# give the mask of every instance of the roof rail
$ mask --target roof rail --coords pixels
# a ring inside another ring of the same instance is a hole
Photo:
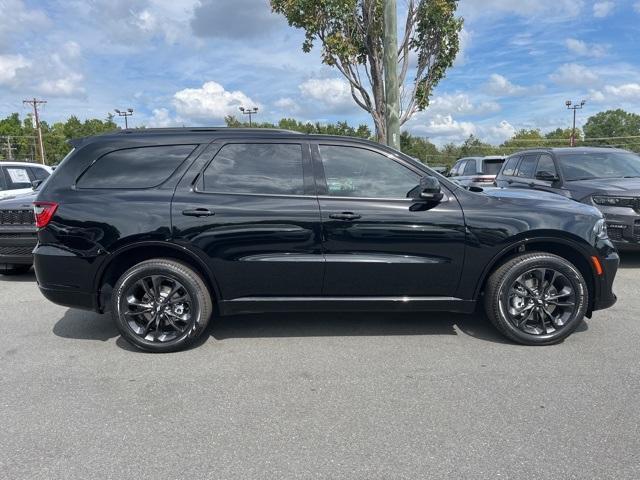
[[[237,131],[242,132],[274,134],[278,133],[299,134],[303,133],[287,129],[269,128],[246,128],[224,127],[170,127],[168,128],[148,128],[122,129],[117,132],[121,134],[168,133],[186,133],[231,132]]]

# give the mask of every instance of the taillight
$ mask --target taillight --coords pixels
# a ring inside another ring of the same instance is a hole
[[[43,228],[47,226],[54,214],[59,204],[52,202],[33,202],[34,209],[36,228]]]

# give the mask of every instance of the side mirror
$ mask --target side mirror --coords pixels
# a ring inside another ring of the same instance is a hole
[[[34,190],[36,190],[43,182],[43,180],[35,180],[31,182],[32,188]]]
[[[550,182],[555,182],[559,180],[558,176],[546,171],[539,171],[534,177],[538,180]]]
[[[437,178],[429,176],[425,176],[420,179],[420,184],[417,188],[418,198],[424,201],[428,202],[432,202],[436,203],[441,201],[444,196],[441,190],[441,185]]]

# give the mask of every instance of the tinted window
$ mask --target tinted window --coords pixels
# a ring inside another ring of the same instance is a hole
[[[536,175],[541,174],[551,176],[557,176],[557,171],[553,159],[550,155],[546,154],[542,154],[539,158],[536,171]]]
[[[292,194],[304,194],[302,148],[301,144],[226,144],[218,153],[204,172],[202,188],[206,191],[226,193]]]
[[[477,171],[477,167],[476,160],[468,160],[464,168],[463,176],[464,175],[474,175],[478,173]]]
[[[517,176],[527,178],[533,178],[535,174],[537,159],[537,155],[533,156],[524,156],[524,157],[518,168]]]
[[[99,158],[80,178],[77,182],[78,187],[83,188],[147,188],[157,186],[166,180],[190,154],[196,147],[196,145],[175,145],[171,146],[143,147],[119,150],[111,152]]]
[[[497,175],[504,161],[505,160],[499,159],[493,160],[483,160],[483,173],[487,175]]]
[[[508,159],[507,160],[503,170],[502,171],[502,175],[509,176],[513,176],[515,173],[518,161],[519,161],[520,157],[512,157]]]
[[[640,177],[640,156],[627,152],[587,151],[578,153],[570,153],[558,155],[558,159],[560,167],[566,180],[570,181],[575,180],[599,178],[636,178]]]
[[[450,176],[457,176],[459,175],[459,171],[464,162],[458,161],[452,168],[450,172]]]
[[[4,166],[2,167],[8,190],[28,188],[32,186],[27,167],[13,166]]]
[[[49,177],[49,172],[44,169],[36,167],[31,167],[31,171],[33,176],[35,180],[44,180]]]
[[[328,195],[333,196],[377,198],[406,198],[408,193],[420,183],[420,176],[398,163],[381,154],[368,150],[354,147],[332,146],[321,145],[320,149],[328,188]]]

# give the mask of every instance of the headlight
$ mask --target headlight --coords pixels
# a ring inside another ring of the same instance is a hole
[[[605,221],[605,219],[599,219],[594,225],[593,229],[593,233],[596,239],[606,239],[608,238],[607,227]]]
[[[634,208],[634,198],[632,197],[607,196],[603,195],[595,195],[591,197],[595,204],[605,206],[612,206],[627,207]]]

